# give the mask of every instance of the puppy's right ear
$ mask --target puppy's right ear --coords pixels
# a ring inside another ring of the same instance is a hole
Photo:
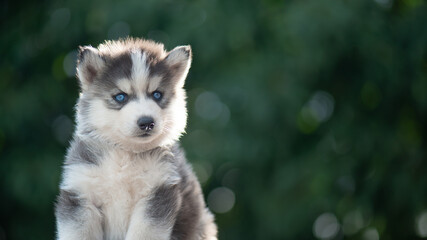
[[[97,49],[90,46],[86,46],[82,47],[80,45],[77,63],[77,74],[82,90],[83,91],[87,90],[90,85],[94,80],[101,72],[105,65],[105,61]]]

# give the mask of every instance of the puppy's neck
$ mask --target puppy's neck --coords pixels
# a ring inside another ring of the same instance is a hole
[[[125,154],[143,154],[158,149],[162,149],[169,150],[175,143],[175,141],[168,142],[161,144],[156,144],[156,141],[151,142],[147,143],[138,143],[128,144],[116,143],[111,141],[107,138],[97,133],[95,129],[83,128],[79,128],[78,125],[75,134],[79,139],[97,148],[106,150],[107,151],[115,151],[122,152]]]

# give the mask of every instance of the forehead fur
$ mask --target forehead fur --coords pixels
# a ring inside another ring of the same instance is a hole
[[[115,41],[107,41],[102,44],[98,45],[99,54],[103,56],[111,57],[115,57],[121,55],[125,53],[129,53],[136,50],[140,50],[146,54],[150,61],[154,61],[162,59],[166,57],[166,52],[163,44],[154,42],[154,41],[142,39],[126,38],[128,39],[123,39]]]

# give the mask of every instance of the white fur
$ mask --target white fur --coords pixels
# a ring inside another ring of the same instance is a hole
[[[140,240],[143,235],[144,239],[157,240],[169,240],[172,232],[172,225],[170,222],[169,226],[163,226],[165,225],[158,226],[158,223],[152,223],[151,221],[147,221],[148,218],[142,213],[147,212],[147,208],[148,204],[147,202],[148,198],[142,199],[135,205],[133,214],[131,217],[131,222],[128,229],[125,240]]]
[[[121,79],[117,81],[118,88],[123,92],[128,92],[126,93],[132,92],[132,85],[130,81],[126,79]]]
[[[89,200],[85,207],[91,209],[91,213],[96,216],[91,218],[95,224],[90,229],[97,229],[101,223],[96,219],[102,210],[105,222],[104,237],[108,239],[125,239],[127,233],[131,240],[132,232],[128,227],[136,224],[131,222],[140,223],[144,221],[133,215],[138,214],[143,216],[143,212],[137,211],[146,208],[146,203],[155,187],[163,185],[170,185],[177,184],[180,179],[175,167],[172,163],[159,160],[166,154],[172,154],[167,151],[152,155],[131,153],[127,151],[111,149],[101,161],[99,166],[81,164],[65,166],[63,182],[60,189],[77,191],[82,198]],[[60,236],[69,236],[71,229],[59,229]],[[147,228],[135,228],[135,231],[150,230],[150,222],[144,219]],[[148,235],[144,232],[144,236]]]
[[[98,210],[92,211],[88,210],[84,213],[86,214],[85,218],[87,219],[89,224],[86,224],[84,229],[81,229],[81,223],[76,223],[70,222],[66,224],[61,224],[57,221],[58,230],[57,228],[58,239],[63,240],[103,240],[102,220],[100,214]],[[80,231],[76,231],[77,228]]]
[[[148,79],[149,69],[146,63],[146,54],[141,54],[141,51],[132,51],[131,54],[132,64],[133,62],[132,69],[132,80],[134,81],[134,85],[137,90],[137,93],[141,96],[142,93],[145,93],[146,87],[148,83]]]
[[[158,76],[155,76],[151,78],[150,81],[148,88],[148,92],[152,92],[156,90],[159,86],[161,82],[162,78]]]

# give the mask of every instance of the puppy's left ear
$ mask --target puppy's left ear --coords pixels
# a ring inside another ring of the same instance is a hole
[[[175,81],[178,87],[183,87],[186,78],[191,65],[192,57],[192,52],[191,48],[188,44],[187,46],[179,46],[175,48],[169,52],[164,60],[164,62],[167,66],[169,70],[169,74],[171,78]]]

